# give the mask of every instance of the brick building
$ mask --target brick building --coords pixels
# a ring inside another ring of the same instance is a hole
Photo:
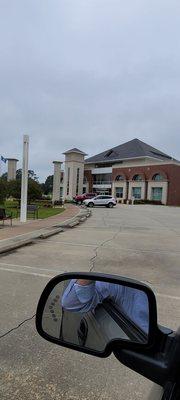
[[[137,139],[134,139],[130,141],[89,158],[85,159],[84,164],[84,173],[83,192],[95,192],[103,194],[111,194],[123,201],[134,198],[141,200],[155,200],[160,201],[164,204],[176,206],[180,205],[180,162],[168,155]]]

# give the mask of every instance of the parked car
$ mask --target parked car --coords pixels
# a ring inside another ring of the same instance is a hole
[[[100,206],[105,206],[111,208],[115,206],[117,202],[116,199],[109,195],[99,195],[93,198],[89,199],[83,201],[83,204],[89,207]]]
[[[76,204],[82,204],[84,200],[94,198],[96,195],[96,193],[83,193],[85,194],[78,195],[74,197],[74,202],[75,200]]]
[[[36,315],[36,327],[39,334],[46,340],[61,346],[99,357],[106,357],[113,353],[119,362],[155,383],[149,400],[180,400],[180,330],[175,332],[171,329],[158,325],[156,298],[151,288],[143,283],[128,278],[115,276],[106,274],[77,272],[75,273],[64,273],[53,278],[46,286],[39,300]],[[79,296],[73,296],[77,289]],[[82,293],[79,291],[82,286]]]

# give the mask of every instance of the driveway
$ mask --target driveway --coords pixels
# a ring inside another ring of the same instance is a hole
[[[39,296],[46,283],[51,277],[64,271],[87,271],[91,270],[128,276],[145,281],[153,288],[157,296],[159,323],[177,329],[180,318],[179,268],[180,250],[180,215],[179,208],[156,206],[118,206],[113,209],[100,208],[92,210],[92,216],[84,224],[46,240],[36,241],[36,243],[0,257],[1,307],[1,323],[0,334],[4,335],[0,342],[2,372],[1,377],[1,399],[5,400],[10,398],[14,400],[55,399],[92,400],[96,399],[133,400],[145,399],[152,386],[151,382],[123,366],[112,356],[106,359],[99,359],[50,344],[37,335],[34,325],[34,316]]]

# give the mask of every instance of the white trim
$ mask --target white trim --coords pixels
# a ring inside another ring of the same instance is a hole
[[[162,164],[163,163],[165,164],[170,163],[179,165],[180,163],[180,161],[172,159],[166,160],[166,161],[156,157],[148,156],[142,156],[140,157],[135,157],[121,158],[111,160],[95,161],[91,161],[87,162],[85,159],[85,164],[93,164],[108,163],[112,163],[119,161],[133,160],[140,159],[147,159],[145,158],[152,159],[158,161]]]
[[[91,174],[95,175],[98,174],[106,174],[110,173],[111,175],[112,171],[112,167],[103,167],[105,168],[101,167],[103,168],[94,168],[91,170]]]
[[[111,189],[111,184],[93,184],[93,188],[96,189]]]

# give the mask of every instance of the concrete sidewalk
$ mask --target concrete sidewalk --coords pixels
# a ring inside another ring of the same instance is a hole
[[[71,228],[83,221],[90,215],[90,211],[72,204],[67,204],[65,211],[60,214],[44,219],[34,220],[29,220],[25,223],[21,223],[18,219],[13,219],[13,227],[9,226],[9,221],[5,222],[4,226],[0,227],[0,253],[6,252],[30,243],[37,238],[45,239],[47,237],[63,231],[66,228]]]

